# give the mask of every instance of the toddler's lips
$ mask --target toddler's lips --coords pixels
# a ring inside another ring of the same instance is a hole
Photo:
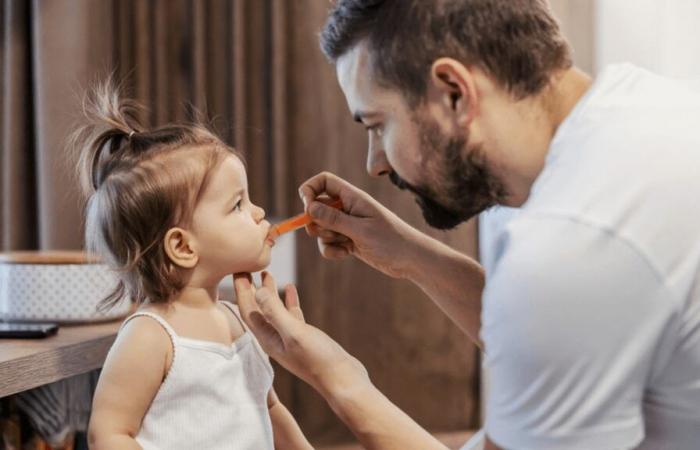
[[[277,226],[270,226],[267,231],[266,240],[271,241],[274,245],[274,243],[280,235]]]

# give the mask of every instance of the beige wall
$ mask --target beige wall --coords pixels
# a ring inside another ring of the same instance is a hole
[[[628,0],[597,0],[595,14],[595,40],[596,44],[595,65],[598,71],[610,63],[629,62],[665,76],[684,79],[700,79],[700,28],[697,23],[700,16],[700,3],[696,0],[678,0],[670,1],[648,0],[635,0],[633,8]]]
[[[592,0],[550,0],[551,5],[554,12],[560,22],[565,35],[571,44],[574,50],[574,61],[576,65],[592,75],[595,68],[594,10],[596,1]]]

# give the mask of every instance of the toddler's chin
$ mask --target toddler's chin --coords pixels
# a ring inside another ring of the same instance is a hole
[[[252,272],[258,272],[264,270],[270,265],[271,259],[270,255],[268,254],[263,256],[262,256],[258,262],[257,263],[257,268],[253,270],[250,271]]]

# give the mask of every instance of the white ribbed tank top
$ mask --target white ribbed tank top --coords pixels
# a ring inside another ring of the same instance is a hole
[[[241,320],[233,303],[220,302],[227,306],[244,327],[245,333],[229,346],[215,342],[192,339],[178,336],[166,321],[158,315],[150,312],[137,312],[125,320],[122,327],[134,317],[147,316],[157,321],[169,335],[173,346],[173,357],[171,367],[144,417],[136,439],[144,450],[164,450],[273,449],[273,433],[267,405],[267,397],[273,381],[273,368],[252,334]]]

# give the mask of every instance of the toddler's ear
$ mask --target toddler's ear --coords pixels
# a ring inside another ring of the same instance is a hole
[[[166,253],[173,263],[180,267],[190,269],[195,267],[198,261],[198,255],[194,248],[193,237],[185,230],[179,227],[175,227],[168,230],[164,239],[164,247]]]

